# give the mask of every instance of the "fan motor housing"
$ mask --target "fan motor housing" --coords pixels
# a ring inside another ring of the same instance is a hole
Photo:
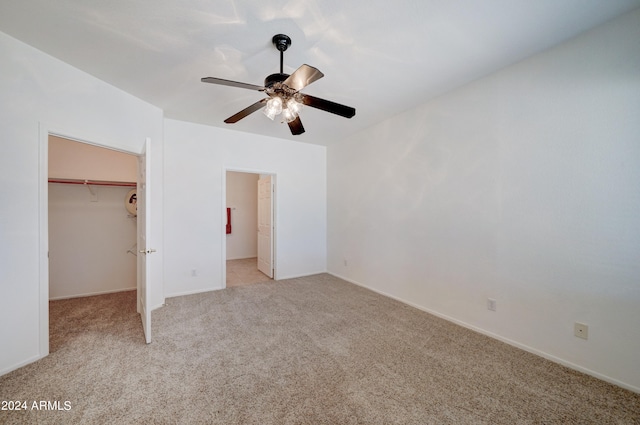
[[[265,78],[264,85],[267,88],[271,87],[274,84],[278,82],[282,82],[286,80],[289,76],[289,74],[280,73],[276,73],[270,75]]]

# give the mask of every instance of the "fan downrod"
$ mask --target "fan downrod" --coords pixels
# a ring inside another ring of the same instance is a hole
[[[287,35],[281,34],[277,34],[273,36],[272,41],[275,46],[280,53],[280,74],[283,74],[283,54],[291,44],[291,39]]]

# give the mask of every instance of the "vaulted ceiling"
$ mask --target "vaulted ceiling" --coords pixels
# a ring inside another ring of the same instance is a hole
[[[0,3],[0,30],[104,81],[163,109],[166,117],[264,135],[326,145],[430,99],[564,41],[595,26],[640,6],[639,0],[258,0],[5,0]],[[279,71],[279,53],[270,41],[277,32],[289,35],[293,42],[284,55],[284,71],[289,74],[304,63],[322,70],[325,76],[302,91],[308,94],[355,107],[357,116],[347,119],[306,106],[300,114],[307,132],[293,137],[285,124],[273,122],[258,111],[235,124],[224,124],[223,120],[264,97],[263,92],[201,83],[200,78],[209,76],[262,85],[266,76]]]

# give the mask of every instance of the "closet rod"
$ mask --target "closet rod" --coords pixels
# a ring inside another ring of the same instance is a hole
[[[49,183],[76,184],[86,185],[103,186],[109,186],[132,187],[136,187],[138,183],[130,182],[123,182],[101,181],[84,180],[62,179],[48,179]]]

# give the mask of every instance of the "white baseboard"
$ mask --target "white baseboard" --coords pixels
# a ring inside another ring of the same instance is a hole
[[[285,276],[278,276],[277,280],[282,280],[299,278],[311,276],[326,273],[328,272],[324,269],[323,271],[319,271],[301,274]]]
[[[257,255],[252,255],[250,256],[230,257],[229,256],[226,260],[228,261],[233,260],[252,259],[256,259],[257,262]]]
[[[50,298],[50,302],[51,301],[66,299],[79,298],[92,296],[103,295],[113,293],[124,292],[129,291],[133,291],[137,290],[136,286],[131,288],[127,288],[111,290],[95,292],[69,295],[61,296]]]
[[[478,327],[408,301],[370,287],[364,284],[354,280],[332,272],[327,272],[328,274],[397,301],[461,326],[526,351],[567,367],[594,377],[601,380],[640,394],[640,388],[634,386],[583,367],[550,354],[512,340]]]
[[[221,287],[217,287],[219,288],[207,288],[175,293],[170,294],[165,297],[165,300],[176,297],[190,295],[215,291],[223,289],[225,289]],[[166,301],[165,303],[160,306],[167,304],[166,303]]]

